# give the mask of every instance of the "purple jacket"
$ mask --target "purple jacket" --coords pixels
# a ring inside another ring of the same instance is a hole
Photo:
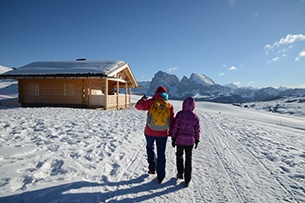
[[[200,124],[198,116],[192,111],[195,109],[195,101],[193,98],[189,97],[183,101],[183,109],[177,113],[175,119],[173,127],[171,131],[172,140],[173,139],[174,139],[177,145],[192,146],[194,145],[195,141],[200,139]]]

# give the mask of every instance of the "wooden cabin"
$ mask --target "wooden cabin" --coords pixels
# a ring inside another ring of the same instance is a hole
[[[121,109],[128,108],[131,104],[130,100],[131,88],[139,87],[128,64],[123,61],[114,60],[92,61],[88,61],[83,59],[74,61],[57,61],[35,62],[5,73],[0,75],[0,79],[18,79],[18,84],[19,102],[24,107],[58,106],[65,107],[97,108],[110,109]]]

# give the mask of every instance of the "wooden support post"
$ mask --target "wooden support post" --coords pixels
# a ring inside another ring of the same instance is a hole
[[[128,88],[127,90],[128,87],[126,82],[125,85],[125,107],[126,109],[129,105],[128,100],[128,92],[127,94]]]
[[[117,111],[119,108],[119,81],[117,81],[116,84],[116,96],[117,94],[116,99]]]
[[[108,108],[108,80],[106,77],[106,81],[105,84],[106,82],[105,87],[105,110],[109,109]]]

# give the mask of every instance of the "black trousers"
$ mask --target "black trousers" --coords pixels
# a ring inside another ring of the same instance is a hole
[[[193,146],[189,146],[177,145],[176,157],[176,161],[177,169],[178,173],[183,174],[184,172],[184,178],[185,182],[189,183],[191,179],[192,167],[192,154]],[[184,161],[184,151],[185,153],[185,164]]]

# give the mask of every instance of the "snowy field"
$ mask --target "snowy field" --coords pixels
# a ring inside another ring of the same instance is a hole
[[[290,115],[237,107],[232,105],[201,102],[197,102],[197,107],[195,111],[201,119],[201,141],[198,146],[193,152],[193,177],[189,187],[185,188],[182,180],[176,180],[175,150],[171,146],[169,138],[166,151],[167,160],[166,165],[166,177],[162,184],[158,184],[155,175],[147,175],[147,168],[145,142],[143,131],[147,112],[138,111],[133,107],[129,109],[116,111],[109,111],[86,109],[60,108],[19,108],[16,103],[6,104],[14,100],[2,95],[0,114],[0,203],[26,202],[35,203],[84,202],[88,203],[111,202],[179,202],[183,203],[196,202],[232,202],[236,203],[253,202],[305,202],[305,114]],[[171,101],[176,113],[181,109],[181,101]],[[133,103],[141,97],[133,96]]]

